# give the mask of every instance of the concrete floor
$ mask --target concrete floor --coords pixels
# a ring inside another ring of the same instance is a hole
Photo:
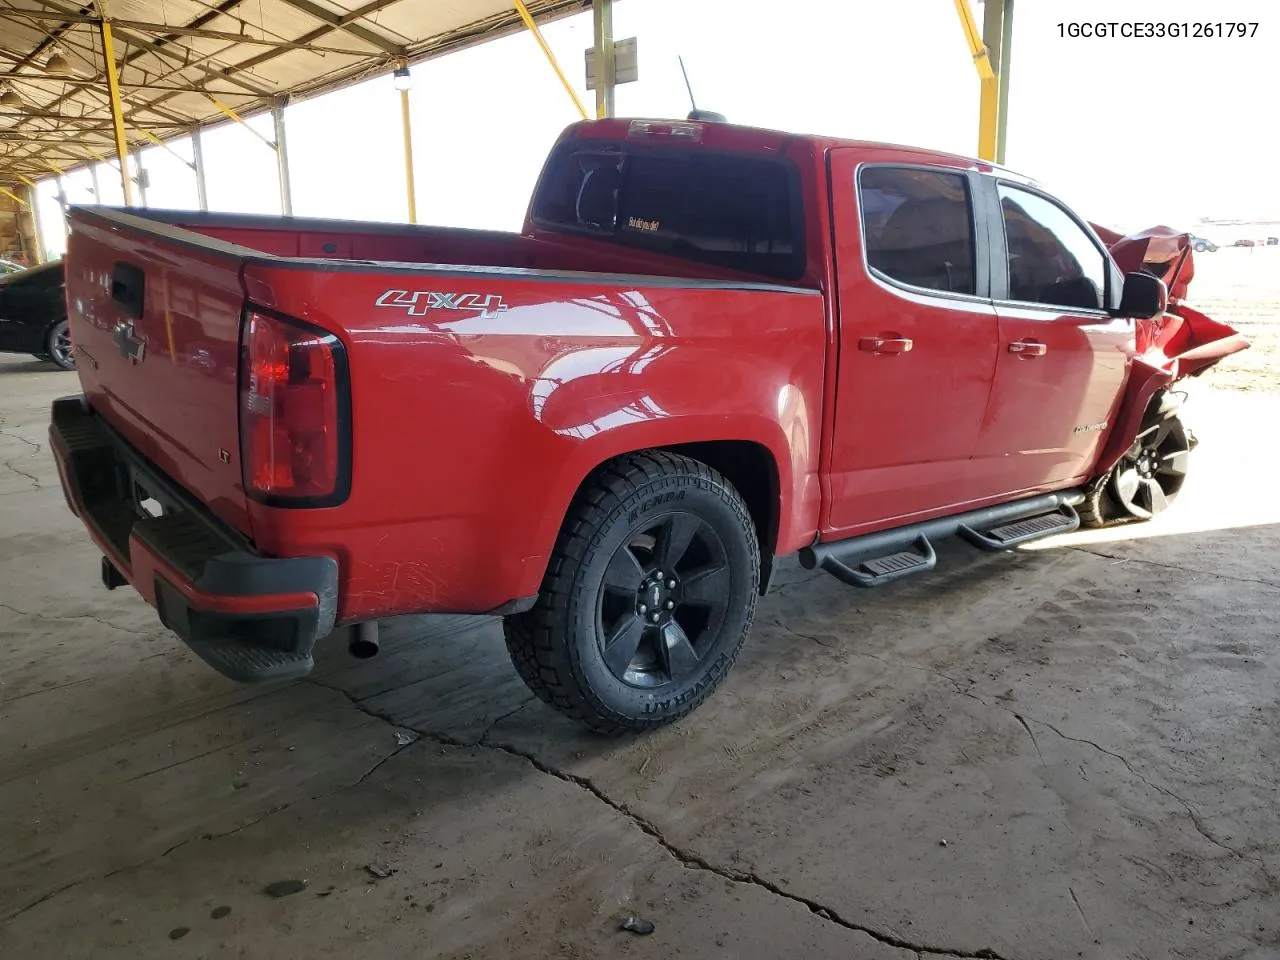
[[[713,700],[683,723],[642,739],[597,740],[531,699],[508,664],[495,621],[424,617],[390,624],[379,659],[355,663],[333,642],[308,681],[268,687],[234,686],[197,661],[132,592],[99,587],[96,551],[65,508],[43,440],[48,401],[76,389],[76,378],[19,358],[0,358],[0,954],[3,958],[749,957],[1256,958],[1280,956],[1280,722],[1274,612],[1280,596],[1280,515],[1270,454],[1280,397],[1202,391],[1193,477],[1178,505],[1157,524],[1056,540],[1039,549],[994,556],[947,544],[935,576],[863,593],[787,564],[780,588],[764,601],[741,663]],[[656,924],[648,938],[618,931],[619,918],[634,914]],[[284,897],[265,892],[284,880],[305,888]]]

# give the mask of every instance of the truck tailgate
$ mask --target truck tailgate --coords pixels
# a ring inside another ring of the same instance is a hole
[[[78,207],[71,212],[66,265],[68,315],[81,384],[89,403],[138,451],[238,531],[251,533],[240,464],[237,378],[241,319],[244,302],[239,249],[216,241],[190,242],[191,235],[130,217],[107,220]]]

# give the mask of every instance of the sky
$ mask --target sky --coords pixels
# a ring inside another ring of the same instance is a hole
[[[1022,0],[1016,3],[1006,165],[1034,178],[1092,221],[1127,231],[1161,223],[1190,230],[1200,218],[1280,219],[1275,95],[1280,88],[1280,7],[1271,0],[1069,0]],[[683,55],[699,106],[725,114],[730,121],[806,133],[904,143],[971,155],[976,154],[979,84],[952,0],[787,0],[616,0],[614,37],[638,37],[640,80],[617,89],[617,115],[679,117],[690,109],[677,58]],[[523,32],[413,67],[411,100],[418,221],[448,226],[518,230],[546,151],[578,113],[531,37]],[[286,108],[294,214],[345,219],[407,221],[398,94],[387,75]],[[209,205],[214,211],[280,212],[274,152],[251,132],[230,121],[203,133]],[[1240,39],[1085,39],[1060,36],[1059,23],[1206,20],[1214,22],[1258,22],[1257,35]],[[197,201],[188,140],[143,150],[148,206],[195,209]],[[589,13],[546,25],[543,33],[590,112],[594,102],[584,85],[583,51],[592,44]],[[39,200],[46,245],[56,254],[63,244],[54,180],[43,182]],[[69,202],[93,203],[92,176],[85,169],[63,178]],[[98,165],[102,203],[120,204],[123,198],[115,168]],[[249,123],[269,139],[271,118],[259,115]]]

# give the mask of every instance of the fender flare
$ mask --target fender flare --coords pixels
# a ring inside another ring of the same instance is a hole
[[[534,588],[540,582],[548,559],[577,492],[590,474],[602,464],[619,456],[647,449],[660,449],[689,444],[734,441],[753,443],[765,449],[773,459],[778,483],[779,525],[785,524],[790,506],[801,494],[796,489],[791,451],[780,424],[764,418],[739,419],[731,435],[726,435],[722,417],[682,417],[629,425],[608,431],[576,446],[566,460],[556,479],[534,539],[536,555],[530,558],[539,569]],[[774,544],[760,544],[763,551],[772,552]],[[526,577],[532,576],[527,565]]]

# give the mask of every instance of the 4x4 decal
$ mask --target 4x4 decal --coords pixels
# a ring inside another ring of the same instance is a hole
[[[395,307],[405,309],[409,316],[420,317],[433,310],[462,311],[479,311],[479,319],[493,319],[508,310],[508,306],[499,294],[452,293],[433,291],[388,290],[378,297],[374,304],[381,307]]]

